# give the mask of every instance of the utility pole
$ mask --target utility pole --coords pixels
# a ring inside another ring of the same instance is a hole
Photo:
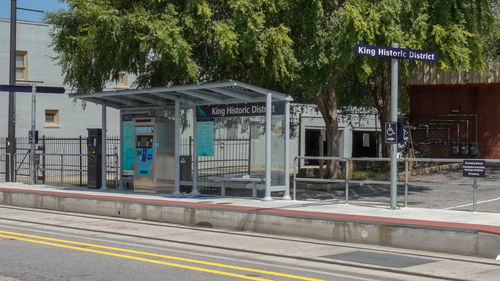
[[[7,150],[6,179],[7,182],[11,181],[15,181],[15,164],[16,142],[15,125],[16,127],[16,106],[15,91],[9,91],[8,130],[7,146]],[[10,54],[9,77],[9,85],[13,87],[16,83],[16,23],[17,19],[16,15],[17,5],[16,0],[11,0],[10,34]]]

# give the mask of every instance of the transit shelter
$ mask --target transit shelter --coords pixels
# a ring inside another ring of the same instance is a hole
[[[199,186],[220,187],[223,196],[226,187],[235,186],[251,187],[254,198],[258,187],[265,190],[264,200],[270,201],[272,191],[284,191],[283,199],[290,199],[289,190],[289,165],[290,103],[293,99],[288,95],[232,80],[220,82],[212,82],[188,85],[137,89],[130,89],[79,94],[70,94],[70,97],[103,105],[103,134],[105,139],[106,106],[119,109],[121,114],[121,184],[130,179],[136,192],[171,193],[177,196],[181,195],[181,185],[192,187],[191,194],[197,195]]]

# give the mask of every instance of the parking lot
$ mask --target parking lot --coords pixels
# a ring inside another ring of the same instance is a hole
[[[407,207],[462,210],[469,211],[473,211],[473,178],[462,176],[462,169],[452,170],[432,173],[427,175],[413,176],[409,176],[408,195]],[[486,177],[482,178],[478,178],[477,211],[486,212],[495,212],[500,213],[500,166],[491,164],[486,168]],[[341,183],[329,184],[309,183],[297,182],[297,199],[302,200],[319,200],[327,202],[345,203],[345,184]],[[381,205],[390,205],[390,188],[388,184],[365,184],[363,185],[351,183],[349,185],[349,204],[356,204]],[[398,185],[398,206],[404,206],[404,185]]]

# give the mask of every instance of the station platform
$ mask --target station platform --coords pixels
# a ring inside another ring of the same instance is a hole
[[[29,185],[18,183],[0,183],[0,204],[42,209],[173,223],[184,225],[283,235],[331,241],[376,245],[408,249],[438,252],[495,259],[500,253],[500,213],[487,213],[436,209],[404,208],[393,210],[387,207],[349,204],[334,204],[330,202],[281,200],[265,201],[249,198],[208,196],[207,195],[174,197],[170,195],[134,193],[130,190],[119,190],[111,189],[104,191],[79,187],[36,185]]]

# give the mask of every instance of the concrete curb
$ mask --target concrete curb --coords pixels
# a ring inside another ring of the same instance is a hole
[[[492,226],[427,221],[340,214],[332,214],[272,208],[264,208],[175,201],[133,198],[105,195],[101,196],[75,193],[8,189],[0,188],[0,203],[6,205],[80,213],[134,219],[138,219],[193,226],[209,227],[241,231],[285,235],[331,241],[377,245],[489,258],[496,258],[500,250],[500,228]]]

